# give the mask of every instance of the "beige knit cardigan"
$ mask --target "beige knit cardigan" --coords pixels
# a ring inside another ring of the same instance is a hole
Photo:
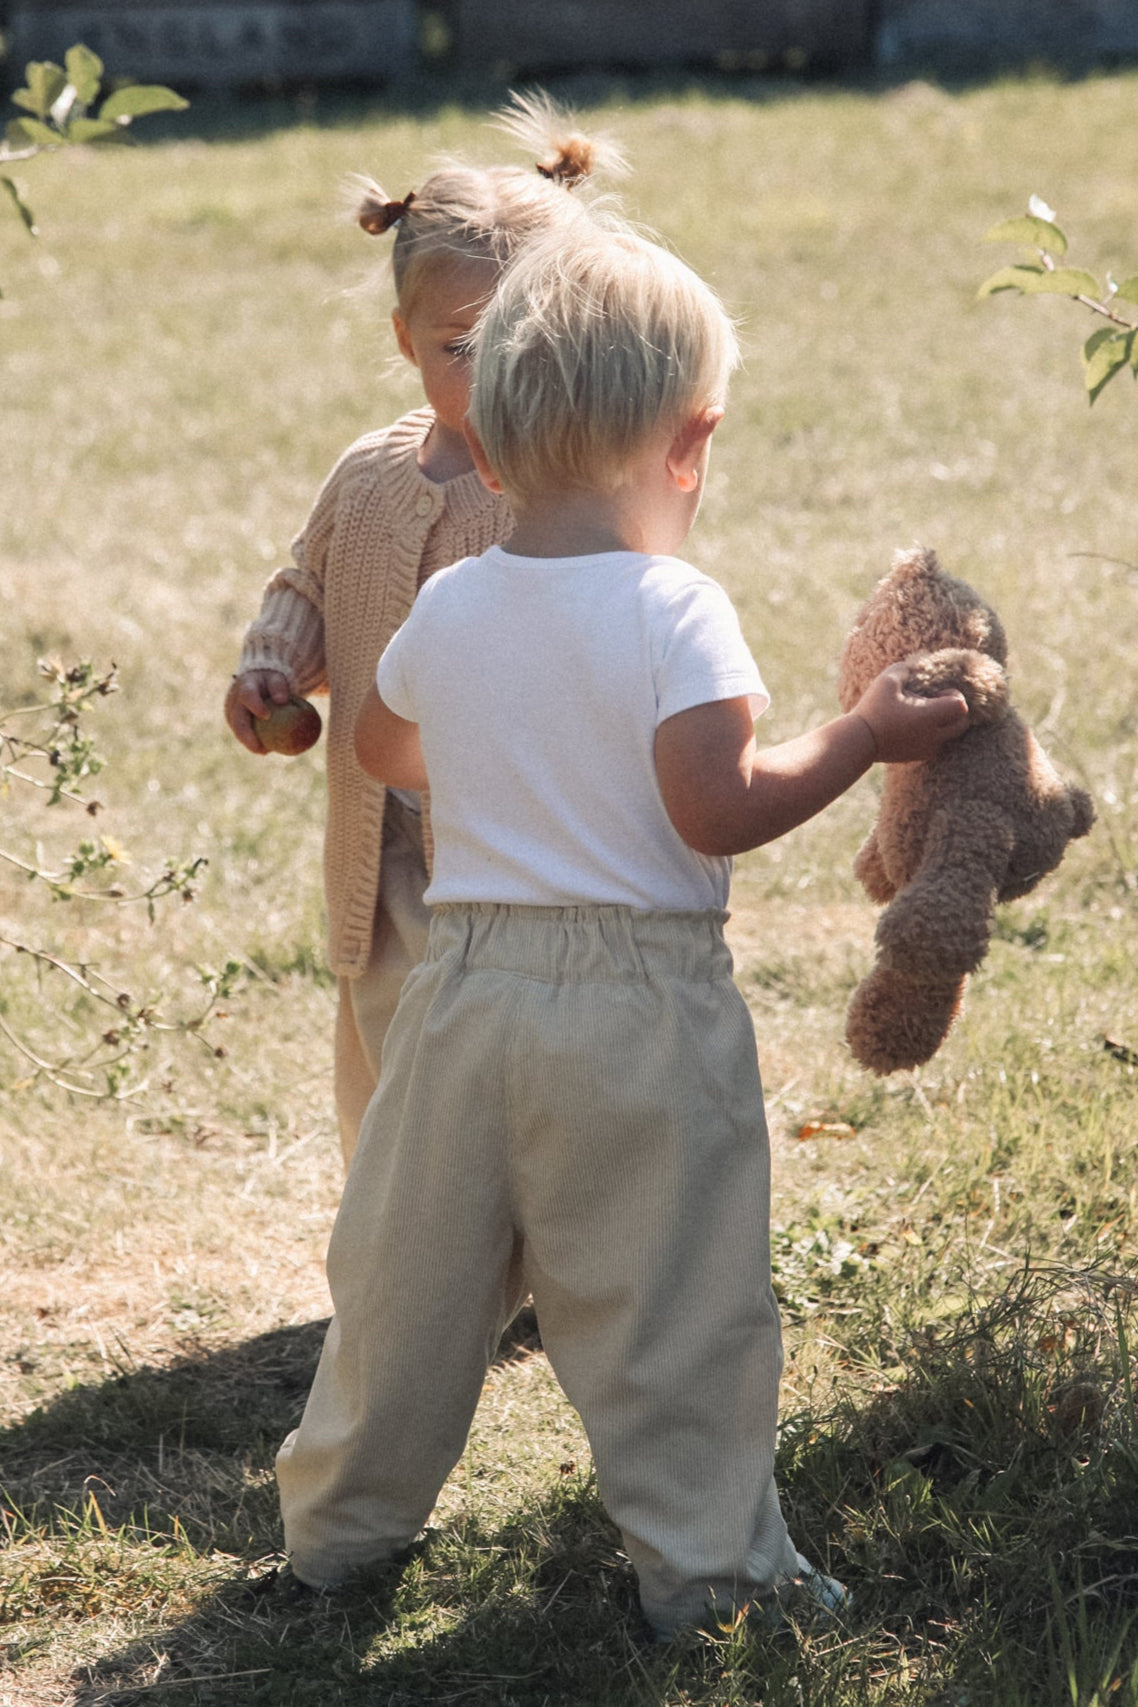
[[[330,964],[337,976],[356,976],[365,969],[370,954],[379,881],[385,789],[362,772],[354,754],[354,725],[384,647],[407,616],[419,586],[437,569],[504,540],[513,525],[505,500],[490,493],[473,471],[441,484],[424,478],[417,459],[434,417],[426,407],[356,441],[340,458],[321,490],[306,524],[292,544],[293,565],[279,569],[267,583],[260,612],[246,633],[237,673],[255,669],[280,670],[297,694],[329,693],[326,765],[328,808],[324,861]],[[429,816],[425,816],[425,843],[430,857]]]

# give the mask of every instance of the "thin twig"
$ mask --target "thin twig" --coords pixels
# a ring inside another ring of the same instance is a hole
[[[0,1029],[14,1048],[37,1069],[36,1077],[45,1077],[52,1083],[71,1094],[98,1100],[107,1100],[108,1093],[80,1086],[61,1076],[67,1066],[54,1066],[39,1059],[21,1039],[9,1027],[0,1016]],[[126,1100],[126,1095],[115,1094],[111,1100]]]
[[[6,946],[18,953],[26,954],[35,960],[51,966],[60,971],[77,983],[84,991],[105,1004],[117,1008],[119,1004],[95,988],[88,980],[87,973],[92,970],[83,963],[74,966],[47,953],[5,936],[0,936],[0,946]],[[110,987],[109,981],[102,978],[96,971],[91,974]]]
[[[1092,311],[1108,319],[1128,331],[1135,331],[1136,323],[1117,313],[1105,303],[1084,294],[1076,294],[1073,299],[1079,302]],[[1038,251],[1045,271],[1058,271],[1056,261],[1047,250],[1040,248]]]
[[[16,769],[15,763],[11,762],[3,767],[5,775],[28,786],[44,791],[54,789],[55,785],[47,779],[38,779]],[[91,803],[86,801],[84,797],[65,788],[60,788],[57,797],[89,808]]]
[[[1119,559],[1100,552],[1088,551],[1069,552],[1068,557],[1092,559],[1122,567],[1132,573],[1138,573],[1138,565],[1127,560]]]

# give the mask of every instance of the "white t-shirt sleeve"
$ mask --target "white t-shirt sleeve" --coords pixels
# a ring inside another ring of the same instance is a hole
[[[409,667],[414,653],[413,612],[390,640],[378,663],[376,671],[376,685],[384,704],[398,716],[416,724],[420,719],[410,686],[414,671]]]
[[[655,671],[659,723],[697,705],[741,697],[748,698],[753,719],[759,717],[771,700],[743,634],[733,605],[725,591],[712,580],[702,577],[681,589],[670,602]]]

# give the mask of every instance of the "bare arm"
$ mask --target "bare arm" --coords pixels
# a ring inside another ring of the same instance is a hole
[[[400,718],[382,701],[374,682],[369,689],[358,716],[355,733],[355,752],[361,767],[375,779],[389,786],[415,790],[427,788],[427,778],[421,750],[418,724]]]
[[[905,667],[892,665],[869,687],[855,710],[790,741],[760,751],[756,746],[749,704],[745,697],[699,705],[666,720],[657,730],[655,750],[657,774],[666,810],[680,837],[699,853],[722,856],[740,853],[775,839],[817,814],[845,791],[877,761],[898,762],[931,758],[943,742],[961,734],[969,723],[965,698],[956,692],[925,699],[905,692]]]

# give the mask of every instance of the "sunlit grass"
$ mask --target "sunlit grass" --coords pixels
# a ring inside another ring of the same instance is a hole
[[[1134,1705],[1138,1462],[1132,1406],[1136,1139],[1138,785],[1133,661],[1138,652],[1138,572],[1133,503],[1138,402],[1121,380],[1088,412],[1076,352],[1084,330],[1071,303],[973,300],[993,261],[980,235],[1037,191],[1079,232],[1083,260],[1125,264],[1138,162],[1138,76],[862,91],[759,83],[599,96],[586,116],[613,128],[633,160],[628,205],[710,277],[741,320],[745,349],[689,555],[728,586],[773,694],[770,739],[832,714],[837,655],[850,615],[897,548],[919,538],[993,600],[1009,629],[1016,698],[1056,759],[1095,793],[1100,823],[1037,894],[1005,911],[956,1031],[928,1067],[881,1083],[855,1067],[841,1040],[845,1001],[871,960],[874,914],[852,880],[849,861],[875,813],[872,781],[791,837],[739,862],[731,930],[767,1087],[775,1162],[774,1264],[788,1329],[781,1484],[799,1542],[855,1588],[850,1628],[771,1640],[740,1633],[660,1655],[640,1647],[632,1576],[596,1498],[585,1441],[540,1354],[499,1366],[427,1541],[403,1573],[379,1573],[340,1604],[289,1600],[280,1582],[272,1452],[302,1404],[328,1306],[321,1264],[340,1179],[329,1083],[333,995],[323,963],[320,882],[322,754],[258,763],[225,736],[219,707],[244,625],[339,450],[416,401],[413,375],[392,365],[383,282],[361,289],[383,252],[337,215],[341,178],[365,169],[402,194],[442,149],[507,158],[507,145],[458,104],[415,116],[321,101],[315,120],[233,126],[125,151],[39,159],[25,173],[43,234],[36,246],[4,226],[0,437],[0,701],[26,698],[43,652],[117,662],[122,686],[92,720],[107,758],[103,819],[141,871],[200,851],[211,860],[198,901],[159,914],[40,902],[23,882],[0,876],[0,908],[27,935],[176,1008],[203,965],[238,957],[249,970],[218,1031],[225,1057],[157,1038],[138,1065],[147,1088],[127,1105],[73,1104],[43,1083],[5,1094],[1,1118],[4,1417],[0,1477],[9,1538],[0,1562],[5,1652],[17,1702],[437,1702],[859,1707],[873,1703]],[[44,1045],[87,1024],[53,979],[4,960],[0,1018]],[[84,829],[62,808],[5,819],[3,846],[68,847]],[[27,1063],[0,1052],[0,1083],[26,1077]]]

